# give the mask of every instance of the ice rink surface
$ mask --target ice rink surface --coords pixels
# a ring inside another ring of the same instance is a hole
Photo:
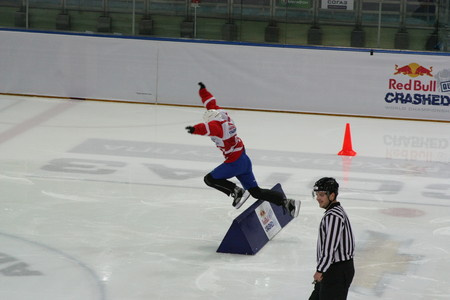
[[[311,188],[315,180],[324,176],[334,176],[341,185],[339,199],[350,217],[356,237],[356,274],[348,299],[450,299],[450,123],[408,121],[230,110],[230,114],[234,119],[254,165],[254,172],[261,187],[270,188],[280,182],[287,196],[303,201],[300,214],[254,256],[215,253],[234,218],[255,201],[251,197],[240,210],[233,209],[229,197],[203,184],[203,176],[223,161],[221,155],[209,138],[187,134],[183,127],[201,122],[203,109],[182,107],[4,96],[0,97],[1,206],[0,225],[0,299],[14,300],[35,299],[55,300],[244,299],[307,299],[313,288],[312,279],[315,269],[315,251],[318,225],[324,212],[311,197]],[[340,156],[346,123],[350,124],[355,157]]]

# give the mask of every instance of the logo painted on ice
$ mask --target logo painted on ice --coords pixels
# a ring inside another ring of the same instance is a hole
[[[80,261],[58,250],[37,242],[27,240],[23,238],[9,234],[0,232],[0,274],[1,284],[0,299],[44,299],[48,300],[71,299],[84,299],[99,300],[106,299],[103,285],[101,279],[97,276],[95,271],[91,269]],[[72,289],[67,289],[68,286],[72,286],[75,281],[78,288]]]

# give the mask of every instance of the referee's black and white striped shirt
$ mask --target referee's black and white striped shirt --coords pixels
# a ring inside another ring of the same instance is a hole
[[[349,219],[343,208],[339,202],[334,202],[325,212],[320,224],[317,245],[317,271],[322,273],[327,271],[331,264],[349,260],[353,258],[355,245],[354,237]]]

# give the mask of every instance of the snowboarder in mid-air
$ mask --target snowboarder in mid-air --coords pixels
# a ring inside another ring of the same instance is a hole
[[[300,201],[286,198],[283,193],[274,190],[264,189],[259,187],[252,170],[252,163],[249,157],[247,156],[243,142],[237,135],[236,125],[225,110],[218,106],[215,98],[206,88],[204,84],[200,82],[199,94],[206,110],[203,116],[204,122],[191,126],[186,127],[187,133],[199,135],[209,136],[211,139],[222,152],[226,160],[203,178],[207,185],[221,191],[227,195],[233,197],[233,201],[232,205],[237,209],[241,207],[250,195],[257,199],[268,201],[277,205],[284,207],[290,214],[294,218],[298,216],[300,208]],[[235,176],[242,185],[243,189],[229,180],[227,180]]]

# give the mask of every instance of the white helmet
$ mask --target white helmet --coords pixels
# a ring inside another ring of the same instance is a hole
[[[212,109],[204,112],[203,117],[203,118],[206,123],[210,122],[214,120],[218,120],[218,121],[222,120],[222,116],[221,112],[217,110]]]

